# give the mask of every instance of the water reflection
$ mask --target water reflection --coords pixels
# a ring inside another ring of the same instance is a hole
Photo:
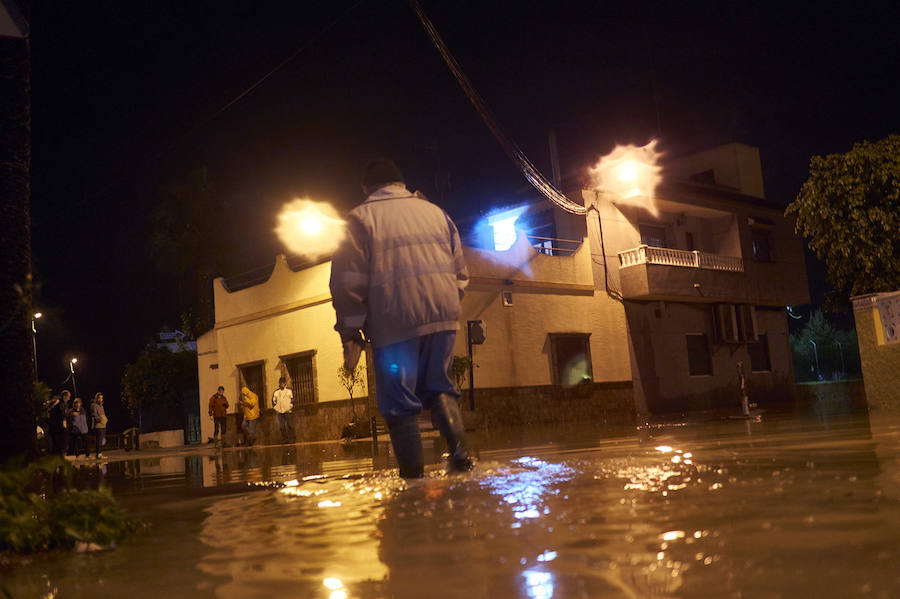
[[[168,461],[110,462],[105,473],[98,467],[78,469],[84,485],[109,486],[131,507],[154,520],[151,534],[101,556],[77,556],[23,568],[3,578],[13,597],[44,596],[61,588],[57,596],[170,596],[362,598],[479,597],[578,597],[899,596],[900,530],[900,428],[896,421],[873,424],[831,417],[827,425],[817,420],[763,419],[747,437],[744,421],[665,428],[613,439],[598,439],[596,430],[580,430],[582,444],[545,440],[515,449],[506,439],[494,449],[482,439],[482,458],[475,472],[446,478],[434,469],[426,479],[406,484],[397,477],[384,451],[375,457],[369,448],[303,447],[217,452]]]

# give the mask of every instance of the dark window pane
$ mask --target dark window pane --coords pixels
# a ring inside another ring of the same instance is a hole
[[[712,371],[710,353],[708,341],[706,334],[687,334],[686,338],[689,366],[689,374],[692,376],[711,375]]]
[[[313,355],[309,354],[283,360],[288,370],[288,376],[296,405],[307,405],[316,403],[316,388],[314,371],[313,366]]]
[[[772,255],[770,243],[770,237],[768,231],[752,230],[751,235],[752,250],[755,259],[760,262],[772,262]]]
[[[253,365],[240,367],[241,384],[247,386],[252,392],[256,394],[260,403],[260,409],[264,406],[266,402],[264,380],[264,364],[255,364]],[[240,392],[237,396],[240,397]]]
[[[666,241],[665,228],[661,227],[644,225],[640,225],[641,243],[645,245],[656,247],[667,247]]]
[[[554,369],[557,383],[563,387],[571,387],[583,382],[592,380],[589,338],[585,335],[551,335],[553,358],[555,362]]]
[[[769,351],[767,334],[758,334],[758,343],[752,343],[748,344],[748,350],[750,358],[751,371],[756,372],[766,372],[771,371],[771,367]]]
[[[697,249],[694,239],[694,234],[691,232],[686,232],[685,235],[686,246],[686,250],[693,251]]]

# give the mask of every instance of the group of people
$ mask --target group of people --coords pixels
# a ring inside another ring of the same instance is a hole
[[[108,421],[103,403],[103,393],[97,392],[89,406],[85,406],[80,397],[71,398],[71,393],[67,390],[52,398],[49,410],[49,433],[51,445],[51,452],[60,455],[73,455],[76,459],[82,454],[89,457],[88,438],[93,430],[95,441],[95,457],[102,458],[102,448],[106,443],[106,429]]]
[[[272,399],[272,407],[277,415],[282,443],[288,443],[296,440],[292,419],[293,397],[293,392],[287,385],[286,377],[280,377],[279,386],[274,393]],[[261,414],[258,396],[245,385],[242,385],[239,405],[242,417],[241,428],[242,440],[238,443],[249,446],[256,443],[256,430]],[[214,434],[207,442],[214,443],[220,442],[224,443],[227,430],[227,411],[229,407],[229,403],[224,393],[224,386],[219,386],[216,393],[210,397],[208,404],[208,414],[214,423]]]

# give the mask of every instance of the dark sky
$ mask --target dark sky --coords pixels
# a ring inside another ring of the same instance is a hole
[[[236,217],[219,233],[227,242],[233,270],[266,264],[281,249],[271,233],[280,204],[300,194],[327,200],[346,210],[360,200],[357,183],[362,160],[375,155],[393,155],[412,184],[434,197],[434,173],[448,173],[452,186],[442,203],[457,218],[523,190],[525,185],[447,70],[405,1],[185,2],[38,3],[32,15],[33,250],[39,286],[35,304],[45,313],[38,337],[39,376],[56,388],[63,379],[69,355],[80,357],[80,394],[103,390],[109,399],[118,397],[122,368],[163,325],[177,326],[180,311],[167,279],[151,265],[149,217],[167,187],[202,165]],[[747,3],[683,4],[424,0],[422,5],[509,136],[549,175],[547,131],[557,131],[562,170],[574,179],[618,142],[643,144],[658,135],[663,151],[675,155],[735,140],[760,147],[769,200],[786,205],[805,178],[811,155],[847,151],[856,141],[880,139],[900,129],[900,59],[899,10],[886,3],[864,3],[837,11],[813,2],[789,9],[746,7]],[[296,51],[298,55],[240,101],[219,113],[221,108]]]

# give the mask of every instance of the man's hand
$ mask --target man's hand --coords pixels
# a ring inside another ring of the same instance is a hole
[[[353,370],[357,367],[364,346],[362,342],[358,340],[348,340],[343,343],[343,365],[346,370]]]

